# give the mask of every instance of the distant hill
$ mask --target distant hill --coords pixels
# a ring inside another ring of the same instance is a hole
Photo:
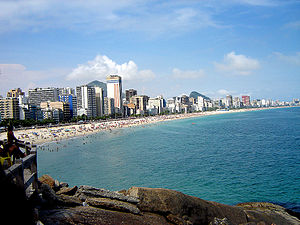
[[[198,96],[200,96],[207,100],[210,100],[210,98],[206,96],[195,91],[193,91],[191,92],[189,97],[193,97],[193,98],[197,99]]]
[[[93,81],[87,84],[88,86],[93,87],[99,87],[103,89],[103,94],[105,98],[107,95],[107,84],[99,81],[98,80],[94,80],[96,81]]]

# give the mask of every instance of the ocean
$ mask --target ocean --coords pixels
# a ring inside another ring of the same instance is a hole
[[[233,205],[241,202],[264,201],[276,203],[293,210],[300,212],[300,107],[273,109],[216,115],[163,122],[136,127],[117,129],[110,131],[101,132],[88,136],[51,143],[38,147],[38,169],[39,175],[48,174],[57,180],[67,182],[71,186],[87,185],[112,190],[128,189],[132,186],[138,186],[158,188],[168,188],[207,200]]]

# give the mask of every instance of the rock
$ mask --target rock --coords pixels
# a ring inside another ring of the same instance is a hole
[[[46,184],[42,184],[41,189],[42,195],[53,208],[49,210],[42,207],[40,213],[40,220],[45,224],[133,224],[131,225],[140,224],[166,224],[189,225],[196,224],[227,225],[233,225],[237,224],[244,225],[268,225],[272,224],[281,225],[300,224],[299,219],[290,215],[283,207],[268,203],[244,203],[237,206],[231,206],[209,201],[186,195],[177,191],[157,188],[149,188],[133,187],[128,190],[121,193],[106,190],[87,186],[80,186],[72,197],[61,193],[68,193],[72,188],[62,190],[60,194],[56,196],[54,191]]]
[[[71,196],[75,194],[78,188],[79,187],[75,186],[70,188],[68,187],[63,187],[57,192],[55,193],[58,195],[62,194],[66,195],[70,195]]]
[[[62,182],[60,182],[60,187],[69,187],[68,183]]]
[[[91,198],[95,197],[96,198],[107,198],[114,199],[127,202],[136,204],[137,203],[139,202],[138,198],[131,196],[126,196],[123,194],[117,192],[111,191],[104,189],[95,188],[90,186],[85,186],[85,185],[79,187],[75,195],[75,196],[80,198],[83,201],[90,197]]]
[[[213,221],[215,217],[219,218],[223,218],[227,217],[230,223],[235,224],[240,224],[248,222],[245,212],[241,208],[232,206],[228,206],[221,204],[213,202],[206,201],[198,198],[186,195],[177,191],[165,189],[155,188],[147,188],[133,187],[128,190],[129,195],[135,197],[139,198],[140,202],[139,201],[138,206],[141,211],[154,212],[167,217],[172,218],[177,218],[178,221],[183,219],[186,223],[199,224],[208,224]],[[177,224],[183,224],[181,221]]]
[[[134,205],[133,204],[121,201],[104,198],[87,198],[86,202],[88,205],[100,208],[108,209],[113,210],[124,212],[129,212],[135,214],[140,214],[140,210]]]
[[[170,225],[163,216],[158,215],[150,213],[146,213],[141,215],[136,215],[134,214],[115,211],[106,210],[93,207],[85,206],[76,206],[78,207],[47,210],[42,210],[40,213],[40,219],[44,225],[63,224],[78,224],[95,225],[93,224],[102,225],[149,225]]]
[[[51,207],[55,206],[58,201],[58,199],[54,191],[48,184],[42,183],[42,184],[39,191],[42,195],[43,200],[43,205],[47,207]]]
[[[47,175],[43,175],[43,176],[39,178],[39,180],[41,183],[49,185],[53,190],[55,187],[55,181],[51,176]]]
[[[248,218],[248,221],[256,223],[263,222],[267,224],[271,224],[273,223],[277,225],[292,224],[298,225],[300,224],[300,220],[297,218],[289,214],[284,207],[270,203],[262,202],[251,202],[247,203],[243,203],[236,205],[244,208]]]
[[[61,188],[60,183],[58,180],[55,180],[54,184],[54,188],[52,188],[56,191],[57,191]]]
[[[218,218],[214,218],[214,220],[212,222],[211,221],[209,225],[232,225],[231,222],[230,224],[227,218],[220,219]]]
[[[122,194],[126,196],[128,195],[127,190],[123,189],[116,192]]]
[[[170,214],[165,218],[169,219],[167,220],[173,223],[173,224],[180,225],[192,225],[192,222],[189,221],[184,219],[185,218],[181,218],[177,216],[175,216],[171,214]]]
[[[61,194],[57,196],[58,200],[58,204],[60,205],[73,207],[74,206],[78,206],[82,205],[82,203],[79,198],[72,196]]]

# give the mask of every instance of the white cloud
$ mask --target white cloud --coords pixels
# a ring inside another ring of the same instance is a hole
[[[179,69],[175,68],[174,68],[172,72],[172,76],[175,78],[184,79],[196,79],[202,77],[206,76],[204,71],[200,69],[201,70],[191,70],[183,71]]]
[[[125,80],[144,80],[153,79],[156,75],[150,70],[139,70],[135,62],[132,61],[126,62],[122,64],[118,64],[106,56],[104,55],[97,55],[94,60],[89,61],[85,64],[80,65],[76,68],[67,76],[67,80],[74,80],[82,82],[87,82],[95,79],[105,81],[107,76],[111,74],[116,74],[121,76]]]
[[[218,14],[233,5],[237,5],[242,4],[250,6],[279,6],[288,2],[293,3],[295,0],[287,0],[283,1],[275,0],[232,0],[222,1],[218,0],[200,1],[188,0],[190,1],[172,0],[163,1],[143,0],[120,0],[116,1],[98,0],[74,0],[70,1],[52,0],[0,0],[0,32],[6,32],[24,30],[38,31],[50,28],[66,29],[88,33],[92,32],[113,30],[120,31],[142,31],[152,35],[164,33],[171,35],[183,31],[199,29],[205,27],[223,27],[222,22],[215,19]]]
[[[215,63],[215,65],[216,69],[222,72],[228,72],[237,75],[247,75],[251,74],[254,70],[256,70],[260,68],[260,64],[258,60],[254,59],[251,58],[244,55],[238,55],[233,51],[224,56],[224,58],[223,63]]]
[[[296,52],[296,54],[294,55],[285,55],[281,53],[277,52],[275,52],[274,55],[279,59],[285,62],[296,65],[300,66],[300,52]]]
[[[242,4],[246,4],[256,6],[276,6],[281,3],[275,0],[234,0],[234,2]]]
[[[46,86],[52,85],[50,86],[57,85],[62,86],[61,77],[64,77],[68,70],[64,69],[40,70],[41,71],[35,70],[28,70],[24,65],[18,64],[0,64],[0,80],[1,78],[0,87],[0,92],[5,95],[6,92],[10,89],[17,88],[19,87],[26,91],[30,88]]]
[[[18,0],[14,1],[6,0],[2,0],[0,3],[1,12],[0,17],[0,32],[6,32],[20,30],[28,30],[37,31],[49,28],[54,28],[74,30],[82,32],[91,32],[112,30],[141,31],[153,34],[169,31],[178,32],[185,30],[195,29],[203,27],[216,26],[216,24],[213,20],[211,14],[207,8],[204,10],[194,8],[195,3],[175,1],[163,3],[149,0],[144,1],[140,0],[122,0],[118,1],[94,0],[87,0],[83,1],[79,0],[66,1],[54,0],[49,1],[41,0]]]
[[[285,28],[289,28],[297,30],[300,30],[300,21],[292,21],[294,22],[290,22],[284,25]]]
[[[217,91],[218,94],[223,96],[224,95],[229,95],[230,93],[230,92],[224,89],[221,89]]]

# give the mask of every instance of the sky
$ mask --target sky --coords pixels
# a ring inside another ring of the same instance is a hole
[[[136,88],[139,94],[145,94],[152,97],[162,94],[166,98],[197,91],[212,98],[220,98],[230,94],[234,96],[250,95],[252,99],[257,98],[277,99],[289,101],[300,96],[300,0],[167,0],[163,1],[153,0],[121,0],[117,1],[87,0],[62,1],[58,0],[0,0],[0,95],[5,96],[7,91],[19,87],[26,91],[30,88],[41,87],[75,87],[96,80],[104,82],[108,74],[117,74],[123,77],[123,89]]]

